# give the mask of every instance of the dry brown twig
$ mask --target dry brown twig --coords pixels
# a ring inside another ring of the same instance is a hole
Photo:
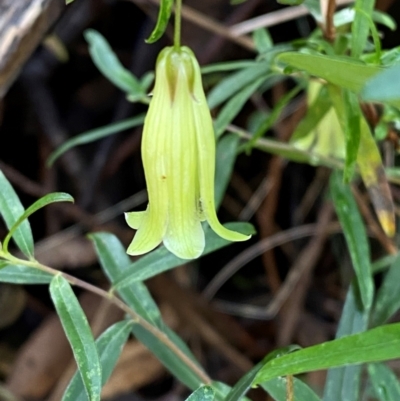
[[[230,27],[230,31],[234,36],[238,37],[254,31],[260,28],[266,28],[274,26],[309,14],[309,10],[304,6],[293,6],[259,16],[242,22],[234,25]],[[353,0],[338,0],[337,3],[338,6],[342,5],[346,5],[355,1]]]
[[[329,233],[327,229],[333,213],[333,208],[331,204],[326,203],[321,209],[318,218],[315,235],[300,253],[296,261],[292,266],[283,284],[274,298],[267,308],[267,315],[274,316],[281,310],[281,315],[278,339],[278,345],[290,343],[299,321],[307,292],[311,282],[311,274],[322,252],[324,245]]]
[[[336,0],[320,0],[322,13],[324,22],[324,27],[323,27],[325,39],[329,41],[329,42],[333,42],[335,38],[335,32],[336,34],[334,23],[334,15],[336,8]]]
[[[292,228],[282,232],[277,233],[269,237],[265,238],[257,243],[249,247],[244,251],[238,255],[223,267],[203,291],[203,295],[207,299],[212,299],[224,283],[234,274],[253,259],[259,256],[266,251],[275,247],[307,236],[315,235],[317,231],[317,224],[308,224],[301,226]],[[333,222],[328,224],[326,228],[330,234],[337,233],[342,231],[339,222]],[[269,319],[275,316],[268,315]]]
[[[188,294],[186,295],[184,290],[180,288],[171,280],[165,277],[158,276],[149,281],[149,288],[162,299],[172,306],[181,319],[199,335],[203,341],[216,349],[220,351],[220,355],[244,372],[248,371],[253,366],[252,362],[228,342],[226,337],[219,331],[217,326],[209,323],[205,317],[189,298],[193,298]]]

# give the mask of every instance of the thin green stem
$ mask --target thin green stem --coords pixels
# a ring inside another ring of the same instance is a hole
[[[179,50],[181,46],[181,16],[182,0],[175,0],[175,14],[174,35],[174,46],[175,50]]]
[[[194,373],[195,373],[204,384],[210,384],[212,379],[194,362],[172,342],[166,334],[143,318],[126,304],[111,291],[106,291],[93,285],[68,274],[59,271],[48,266],[42,264],[35,260],[33,261],[29,261],[17,258],[10,254],[9,253],[1,252],[1,257],[17,265],[23,265],[43,271],[54,276],[60,274],[72,285],[76,286],[96,294],[104,299],[106,299],[130,316],[134,321],[156,337],[161,342],[166,346]]]

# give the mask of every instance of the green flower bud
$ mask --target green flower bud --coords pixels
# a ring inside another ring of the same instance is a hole
[[[162,242],[170,252],[183,259],[191,259],[199,257],[202,253],[205,245],[204,234],[201,222],[206,220],[211,227],[220,237],[232,241],[244,241],[250,237],[230,230],[222,226],[217,217],[214,202],[215,146],[215,139],[211,117],[202,85],[200,68],[192,51],[185,46],[177,50],[172,47],[167,47],[159,54],[156,66],[156,75],[153,95],[145,121],[141,148],[149,201],[146,211],[126,213],[126,220],[129,226],[137,231],[133,240],[127,250],[129,255],[139,255],[151,251]]]

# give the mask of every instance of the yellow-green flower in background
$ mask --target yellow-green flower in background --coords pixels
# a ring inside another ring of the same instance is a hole
[[[199,65],[192,51],[186,47],[179,48],[167,47],[161,51],[157,59],[155,84],[153,95],[145,121],[141,148],[149,200],[146,211],[126,213],[127,224],[137,231],[133,240],[127,250],[129,255],[139,255],[151,251],[162,242],[170,252],[183,259],[191,259],[199,257],[202,253],[205,245],[204,234],[201,222],[206,220],[211,227],[220,237],[232,241],[246,241],[248,236],[229,230],[222,226],[217,217],[214,202],[215,140],[211,116],[203,90]]]

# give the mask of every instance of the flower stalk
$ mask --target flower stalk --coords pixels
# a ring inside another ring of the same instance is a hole
[[[174,31],[174,47],[178,52],[181,46],[181,18],[182,0],[175,0],[175,10]]]

